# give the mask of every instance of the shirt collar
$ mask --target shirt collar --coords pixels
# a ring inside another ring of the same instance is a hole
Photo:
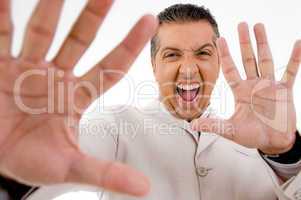
[[[196,131],[193,131],[190,126],[190,122],[187,121],[176,117],[170,113],[163,103],[158,99],[156,99],[151,102],[143,108],[144,111],[153,116],[154,116],[160,120],[165,121],[163,122],[168,123],[176,126],[185,130],[193,136],[196,141],[198,141],[199,135],[200,134]],[[213,110],[211,106],[209,105],[204,111],[201,115],[200,117],[208,117],[213,115]]]

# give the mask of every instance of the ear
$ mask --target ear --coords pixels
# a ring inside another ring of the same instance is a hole
[[[216,44],[216,48],[218,60],[218,66],[221,67],[221,59],[220,52],[217,42]],[[217,39],[218,39],[218,38],[217,37]]]
[[[154,75],[156,71],[156,65],[155,58],[151,58],[151,62],[153,70]]]

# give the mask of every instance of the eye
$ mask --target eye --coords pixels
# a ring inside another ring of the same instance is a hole
[[[164,54],[164,58],[170,58],[177,57],[180,55],[177,53],[172,52],[174,53],[168,53]]]
[[[195,54],[198,56],[211,56],[211,52],[205,51],[200,51]]]

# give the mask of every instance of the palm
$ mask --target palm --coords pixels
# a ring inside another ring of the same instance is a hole
[[[276,138],[282,139],[281,135],[294,136],[294,132],[296,129],[296,119],[294,106],[292,98],[292,91],[284,85],[267,79],[256,79],[252,80],[243,80],[233,91],[236,100],[235,113],[229,120],[234,124],[236,130],[235,141],[248,147],[257,148],[269,148],[261,141],[271,138],[277,139]],[[278,140],[271,140],[273,147],[277,146],[282,147],[281,145],[277,144]],[[291,139],[295,139],[292,136]]]
[[[14,80],[18,80],[28,72],[28,66],[37,66],[36,63],[25,62],[18,59],[12,59],[2,63],[0,102],[1,105],[11,104],[3,107],[0,119],[2,134],[1,146],[3,150],[2,155],[3,162],[9,163],[9,168],[14,170],[14,176],[18,177],[22,177],[23,181],[37,184],[54,183],[57,181],[64,181],[67,176],[69,164],[65,160],[71,160],[78,159],[80,152],[77,146],[75,136],[76,131],[69,125],[75,125],[79,122],[80,113],[73,113],[67,99],[60,102],[60,97],[66,96],[67,91],[59,92],[58,90],[59,84],[64,84],[65,91],[68,85],[74,85],[77,79],[69,80],[66,79],[67,75],[56,78],[51,86],[48,82],[47,74],[61,72],[63,71],[48,63],[46,66],[34,69],[37,72],[45,73],[45,76],[38,75],[25,79],[22,83],[19,91],[15,88],[17,84]],[[74,105],[79,105],[83,108],[88,106],[91,98],[79,88],[74,99]],[[26,169],[32,168],[32,156],[35,160],[35,168],[41,169],[30,172]],[[48,177],[44,180],[39,182],[39,177]],[[53,99],[53,105],[49,104],[49,99]],[[19,166],[23,166],[24,170],[20,170]],[[49,92],[53,89],[56,93]]]
[[[214,132],[247,147],[257,148],[266,153],[281,153],[286,151],[291,148],[295,140],[296,122],[296,115],[293,100],[293,94],[292,89],[295,76],[300,62],[301,52],[301,42],[296,43],[294,50],[286,71],[281,81],[275,81],[274,72],[274,66],[267,40],[264,28],[260,23],[254,27],[258,49],[258,62],[254,55],[251,45],[247,26],[243,23],[239,27],[240,42],[243,62],[247,78],[246,80],[242,80],[231,57],[226,43],[224,39],[220,39],[218,43],[224,75],[230,85],[234,95],[235,101],[235,111],[231,118],[227,120],[215,119],[198,119],[193,125],[198,130]]]
[[[122,42],[90,71],[82,77],[75,77],[72,72],[73,67],[77,62],[91,43],[98,28],[111,5],[111,1],[90,0],[77,21],[56,57],[50,62],[46,62],[44,58],[50,46],[63,2],[59,0],[51,1],[40,1],[30,21],[26,32],[24,45],[19,58],[14,58],[10,55],[11,31],[9,8],[10,0],[0,1],[1,12],[0,25],[0,41],[2,41],[0,49],[0,103],[1,107],[0,120],[0,173],[9,177],[28,184],[38,185],[68,182],[75,182],[93,185],[115,191],[138,195],[144,194],[147,190],[146,178],[138,172],[124,165],[108,161],[100,161],[81,153],[76,141],[77,127],[82,113],[96,96],[100,95],[117,82],[122,77],[106,73],[106,69],[126,72],[155,30],[156,22],[152,16],[146,16],[141,19]],[[136,188],[135,184],[143,183],[145,187]],[[84,30],[88,25],[89,31]]]

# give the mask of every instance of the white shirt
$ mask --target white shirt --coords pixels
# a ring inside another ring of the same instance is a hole
[[[283,186],[279,185],[277,177],[274,172],[261,157],[256,149],[249,149],[211,133],[203,133],[199,136],[197,132],[191,131],[188,121],[178,119],[172,116],[159,101],[155,101],[149,105],[141,109],[129,106],[120,106],[111,108],[107,114],[104,113],[83,119],[79,136],[80,145],[83,151],[99,159],[112,160],[117,160],[129,165],[142,172],[150,178],[151,184],[151,190],[148,196],[139,199],[146,200],[214,200],[218,199],[229,200],[260,200],[293,199],[301,193],[301,173],[293,177]],[[43,187],[28,199],[50,199],[65,192],[88,189],[78,185],[67,184],[58,186]],[[137,198],[103,191],[103,199],[114,200],[132,200]],[[209,107],[201,117],[208,117],[213,114]],[[96,188],[88,188],[91,190]]]

